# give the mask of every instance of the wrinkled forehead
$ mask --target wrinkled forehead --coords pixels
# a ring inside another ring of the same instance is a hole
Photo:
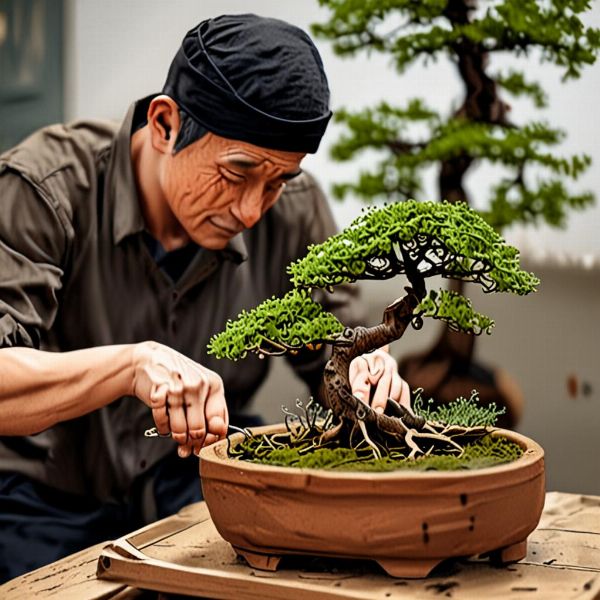
[[[216,154],[217,158],[221,160],[235,165],[243,169],[251,169],[263,165],[267,165],[285,170],[299,170],[301,162],[306,154],[304,153],[277,150],[265,148],[241,141],[231,140],[211,134],[214,139]]]

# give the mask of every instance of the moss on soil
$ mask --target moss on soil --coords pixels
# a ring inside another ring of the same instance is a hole
[[[287,467],[329,469],[343,471],[383,472],[401,469],[422,471],[427,470],[442,470],[446,471],[466,469],[478,469],[510,462],[522,455],[521,447],[505,438],[487,435],[481,439],[464,447],[463,455],[432,455],[409,459],[400,452],[391,453],[391,456],[375,459],[369,448],[350,449],[346,448],[320,448],[307,452],[308,447],[277,448],[253,455],[249,447],[239,458],[255,463]],[[258,436],[250,446],[256,447],[264,436]]]

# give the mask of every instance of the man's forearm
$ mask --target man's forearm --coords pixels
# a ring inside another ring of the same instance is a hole
[[[62,353],[45,352],[27,348],[0,348],[0,435],[28,435],[40,432],[57,423],[81,416],[106,405],[118,398],[131,393],[134,379],[133,353],[135,345],[112,345]]]

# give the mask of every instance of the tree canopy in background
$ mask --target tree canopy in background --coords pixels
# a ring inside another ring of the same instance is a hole
[[[366,149],[378,149],[380,160],[372,169],[362,171],[355,181],[337,184],[333,193],[340,198],[352,193],[366,201],[381,199],[402,200],[420,196],[423,170],[433,165],[440,165],[439,187],[440,199],[468,201],[463,178],[475,163],[486,162],[503,166],[502,175],[489,192],[489,200],[482,214],[492,226],[501,228],[514,223],[544,223],[562,227],[570,209],[582,209],[594,201],[593,193],[571,193],[567,184],[578,177],[591,163],[588,155],[558,156],[556,148],[566,134],[542,119],[517,125],[503,96],[527,96],[539,110],[547,106],[547,96],[541,86],[520,69],[500,71],[493,68],[493,57],[502,53],[539,60],[560,67],[565,82],[579,77],[585,67],[594,63],[600,46],[600,30],[585,26],[580,17],[590,8],[590,0],[492,0],[484,2],[471,0],[319,0],[320,5],[330,9],[329,22],[313,25],[313,32],[318,36],[332,41],[337,55],[348,56],[369,51],[390,55],[400,83],[403,70],[419,61],[448,57],[455,66],[464,85],[464,97],[457,109],[453,109],[456,99],[448,97],[448,110],[444,115],[432,109],[423,98],[413,98],[404,105],[396,105],[393,98],[385,98],[376,106],[357,111],[336,109],[336,120],[347,128],[332,149],[333,158],[343,161],[351,160]]]

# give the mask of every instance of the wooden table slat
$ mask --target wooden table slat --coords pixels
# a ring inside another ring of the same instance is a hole
[[[274,573],[254,570],[238,559],[232,549],[216,532],[204,503],[189,505],[178,514],[148,526],[114,542],[97,545],[0,586],[0,598],[9,600],[33,597],[87,600],[122,600],[141,596],[139,588],[217,598],[320,600],[383,598],[426,598],[451,596],[455,598],[536,598],[544,600],[574,598],[585,600],[600,598],[600,497],[584,496],[554,492],[547,494],[544,512],[538,527],[529,538],[528,556],[522,562],[505,568],[494,568],[486,561],[476,559],[452,561],[443,565],[429,578],[422,580],[392,579],[368,561],[291,561],[288,567]],[[97,579],[96,571],[99,556],[110,559],[110,568],[103,573],[120,580]]]

